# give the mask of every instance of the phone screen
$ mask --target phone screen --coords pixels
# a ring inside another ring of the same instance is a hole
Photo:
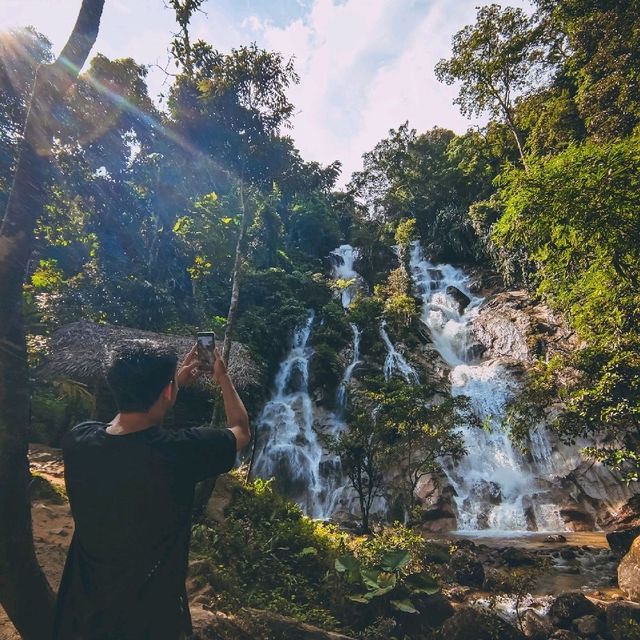
[[[197,337],[197,346],[198,357],[201,363],[208,366],[212,366],[214,359],[215,337],[213,332],[198,332]]]

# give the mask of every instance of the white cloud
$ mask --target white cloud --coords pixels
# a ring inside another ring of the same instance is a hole
[[[450,54],[451,38],[456,31],[475,20],[475,7],[480,0],[306,0],[301,6],[309,7],[302,18],[293,18],[284,27],[270,23],[267,11],[245,10],[249,3],[205,3],[205,12],[194,15],[191,28],[192,39],[202,38],[224,51],[256,40],[260,46],[294,56],[301,83],[290,89],[289,95],[296,108],[292,135],[304,158],[326,164],[337,159],[343,162],[343,184],[361,165],[361,156],[406,119],[420,132],[439,124],[462,133],[470,124],[452,103],[457,89],[436,82],[433,69],[438,60]],[[160,0],[110,0],[106,4],[95,52],[100,51],[111,57],[132,56],[140,63],[166,65],[171,33],[177,31],[173,15]],[[77,15],[79,0],[58,0],[54,11],[49,0],[0,0],[0,28],[16,24],[33,24],[52,38],[56,51],[63,45]],[[153,66],[147,79],[152,96],[166,89],[166,75]],[[510,5],[527,6],[527,0],[510,0]]]
[[[436,125],[448,127],[460,132],[472,124],[460,115],[452,101],[456,93],[455,88],[440,84],[434,76],[433,68],[439,59],[449,55],[452,34],[474,19],[477,0],[459,0],[454,4],[445,0],[404,1],[388,0],[350,0],[337,4],[332,0],[315,0],[307,18],[297,20],[282,28],[262,23],[258,40],[262,45],[296,57],[301,83],[290,90],[290,97],[297,109],[292,134],[304,158],[327,163],[339,158],[343,163],[342,183],[346,182],[352,171],[361,168],[361,156],[386,135],[389,129],[409,120],[412,126],[422,132]]]

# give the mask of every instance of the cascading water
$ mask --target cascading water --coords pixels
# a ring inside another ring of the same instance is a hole
[[[347,309],[358,291],[363,286],[362,277],[354,270],[354,263],[359,257],[359,250],[347,244],[340,246],[330,253],[334,258],[333,274],[335,279],[343,281],[343,287],[341,293],[341,299],[343,308]]]
[[[389,380],[396,370],[404,378],[406,382],[416,384],[420,381],[416,371],[407,361],[401,353],[397,351],[390,339],[386,330],[386,324],[383,320],[380,325],[380,335],[387,349],[387,354],[383,369],[385,380]]]
[[[451,369],[451,392],[453,396],[467,396],[472,410],[485,427],[463,426],[462,433],[468,453],[456,466],[445,464],[445,471],[455,491],[459,531],[486,529],[520,531],[535,528],[539,530],[561,530],[565,528],[555,505],[546,499],[538,478],[548,472],[550,448],[541,426],[532,431],[534,446],[534,463],[530,465],[514,447],[501,425],[506,405],[517,389],[517,383],[513,375],[502,363],[495,361],[475,361],[470,342],[472,324],[484,299],[472,295],[467,286],[468,277],[460,270],[448,265],[433,265],[423,257],[420,245],[415,243],[411,249],[410,264],[412,279],[423,300],[422,320],[429,329],[434,346]]]
[[[345,369],[343,376],[338,388],[336,404],[341,409],[345,408],[348,385],[352,377],[354,370],[359,363],[360,365],[360,355],[359,351],[361,335],[361,332],[355,323],[350,323],[350,327],[353,335],[352,350],[352,358],[350,363]]]
[[[313,403],[308,391],[309,362],[313,350],[307,345],[315,314],[311,311],[305,324],[295,331],[291,350],[281,365],[275,379],[275,392],[273,398],[265,405],[259,420],[259,428],[264,445],[257,459],[255,470],[257,476],[267,478],[274,476],[282,483],[285,493],[294,499],[311,516],[324,517],[328,497],[320,472],[322,450],[313,426]]]

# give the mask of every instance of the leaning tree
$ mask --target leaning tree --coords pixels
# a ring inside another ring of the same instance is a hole
[[[53,63],[41,65],[37,71],[29,104],[11,189],[0,233],[0,602],[24,640],[41,640],[50,636],[53,610],[53,593],[35,555],[28,488],[30,478],[27,455],[30,396],[22,306],[22,287],[34,241],[34,227],[43,210],[46,194],[45,188],[55,131],[55,116],[68,90],[72,87],[96,40],[105,0],[83,0],[75,26],[63,50]]]

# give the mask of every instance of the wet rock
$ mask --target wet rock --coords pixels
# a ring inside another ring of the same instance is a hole
[[[526,291],[506,291],[494,295],[483,305],[473,326],[474,337],[486,348],[486,355],[493,357],[505,356],[523,362],[529,361],[540,355],[550,355],[559,351],[572,351],[578,344],[577,338],[564,322],[555,316],[545,304],[535,302]]]
[[[450,558],[449,546],[447,544],[437,541],[426,541],[425,546],[425,550],[423,558],[427,563],[438,564],[445,564],[449,562]]]
[[[576,557],[576,553],[573,549],[569,548],[565,548],[567,549],[562,549],[560,552],[560,557],[565,560],[574,560]]]
[[[492,481],[482,480],[475,483],[472,488],[474,499],[490,504],[497,505],[502,502],[502,494],[500,485]]]
[[[564,535],[560,534],[554,534],[546,537],[544,540],[545,543],[564,543],[568,540],[567,539]]]
[[[445,621],[441,630],[441,637],[447,640],[497,640],[524,640],[525,636],[516,628],[492,612],[466,607],[457,610],[456,614]]]
[[[529,552],[523,549],[515,547],[507,547],[502,551],[501,556],[502,560],[508,565],[513,567],[518,566],[532,565],[536,563],[536,557]]]
[[[549,620],[543,617],[532,609],[528,609],[523,612],[521,620],[521,627],[525,636],[531,640],[547,640],[548,637],[552,630],[552,626]]]
[[[576,631],[581,635],[587,637],[597,636],[601,629],[601,625],[599,619],[594,615],[586,615],[572,621]]]
[[[622,559],[618,567],[618,583],[621,590],[633,601],[640,602],[640,536],[634,540],[629,551]]]
[[[455,612],[450,602],[441,594],[428,595],[422,594],[413,595],[411,599],[420,615],[408,614],[407,621],[406,630],[410,635],[412,631],[417,632],[428,629],[438,628],[449,618],[453,616]]]
[[[599,611],[597,607],[580,592],[567,592],[561,594],[553,601],[550,611],[551,616],[558,626],[569,629],[571,621],[586,615],[597,615]]]
[[[449,564],[455,582],[465,586],[474,587],[478,587],[482,586],[485,576],[483,565],[469,552],[463,550],[455,553]]]
[[[466,601],[467,597],[472,593],[472,589],[469,587],[459,586],[455,586],[445,591],[446,595],[450,601],[461,603]]]
[[[606,623],[607,631],[612,640],[640,640],[640,605],[633,604],[628,602],[616,602],[608,606],[606,613]]]
[[[503,573],[495,569],[490,568],[485,570],[485,577],[482,588],[486,591],[493,592],[498,591],[504,583],[505,577]]]
[[[459,289],[456,287],[451,285],[446,288],[446,294],[450,297],[457,303],[458,307],[458,312],[462,314],[471,301],[470,298]]]
[[[559,513],[565,524],[569,526],[572,531],[593,531],[595,527],[595,521],[593,515],[585,510],[578,508],[567,508],[563,509],[560,509]]]
[[[640,526],[627,529],[614,531],[607,533],[606,537],[611,550],[619,558],[623,557],[629,550],[633,542],[640,534]]]
[[[456,528],[456,518],[453,504],[454,490],[448,483],[444,475],[429,474],[420,479],[416,487],[414,494],[422,506],[419,529],[424,532],[438,533],[450,531]]]
[[[579,635],[569,630],[559,629],[549,636],[549,640],[582,640]]]

